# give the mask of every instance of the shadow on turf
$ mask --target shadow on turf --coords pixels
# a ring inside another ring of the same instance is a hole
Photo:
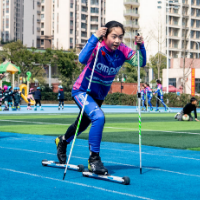
[[[7,135],[9,136],[0,136],[0,139],[11,138],[20,138],[17,136],[9,135],[11,136]]]

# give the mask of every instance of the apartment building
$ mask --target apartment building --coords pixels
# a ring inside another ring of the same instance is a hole
[[[23,38],[23,0],[0,0],[0,24],[1,38],[2,42],[6,42],[14,40],[18,40],[18,39],[22,40]]]
[[[126,33],[124,36],[124,40],[123,42],[127,45],[133,48],[134,46],[134,39],[138,32],[140,27],[139,24],[139,20],[140,16],[139,11],[140,5],[140,1],[138,0],[120,0],[114,1],[116,0],[108,0],[106,4],[106,22],[112,21],[113,20],[118,21],[124,25],[126,32]]]
[[[106,0],[67,0],[69,1],[63,0],[53,0],[52,34],[54,35],[54,42],[53,40],[54,48],[61,48],[65,49],[74,48],[82,49],[85,44],[92,34],[96,32],[98,28],[105,24],[105,12]]]

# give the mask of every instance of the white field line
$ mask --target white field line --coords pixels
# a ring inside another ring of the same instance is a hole
[[[68,126],[72,124],[66,124],[54,123],[38,122],[29,122],[25,121],[11,120],[0,120],[0,121],[11,122],[22,123],[26,123],[31,124],[31,123],[35,124],[54,125],[59,125]],[[142,131],[160,132],[173,133],[187,134],[196,135],[200,135],[200,133],[184,132],[167,131],[156,130],[146,129],[142,129]],[[104,129],[109,128],[107,129],[123,130],[137,131],[139,129],[129,128],[125,128],[109,127],[104,127]]]
[[[158,171],[162,171],[164,172],[177,174],[187,176],[197,177],[200,178],[200,175],[191,174],[187,174],[185,173],[179,172],[168,170],[155,168],[149,167],[144,167],[142,168],[149,169]],[[0,146],[1,149],[8,149],[12,150],[23,151],[42,154],[56,155],[56,154],[44,152],[37,151],[25,149],[12,148],[2,147]],[[108,163],[120,165],[129,166],[139,168],[139,166],[128,164],[121,163],[109,161],[104,161],[104,163]],[[88,160],[88,158],[79,157],[75,156],[71,156],[74,158]]]
[[[118,191],[106,189],[101,187],[98,187],[94,186],[81,183],[75,182],[64,180],[54,178],[50,177],[43,176],[36,174],[29,173],[21,171],[19,171],[12,169],[4,168],[0,168],[0,170],[12,172],[16,173],[30,176],[39,178],[44,179],[46,179],[60,182],[74,185],[90,188],[98,190],[105,192],[116,194],[124,196],[136,198],[140,199],[149,200],[154,200],[149,198],[144,197],[131,194],[127,193],[123,193]]]
[[[163,155],[150,153],[144,152],[141,153],[143,154],[155,156],[159,156],[172,157],[184,159],[193,160],[199,161],[200,159],[191,157],[176,156],[174,155]],[[101,149],[113,151],[127,152],[134,153],[138,154],[140,152],[136,151],[128,150],[121,149],[117,149],[101,147]],[[27,140],[25,141],[29,140],[27,141],[42,142],[42,143],[45,141],[41,141],[30,139],[14,138],[8,140]],[[77,145],[79,144],[75,145],[78,146],[88,148],[88,146],[82,145]],[[49,144],[53,142],[48,142]],[[47,143],[46,141],[45,143]]]

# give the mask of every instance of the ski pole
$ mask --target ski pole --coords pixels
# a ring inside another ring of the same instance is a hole
[[[140,85],[140,46],[141,45],[137,44],[137,48],[138,64],[138,105],[139,121],[139,146],[140,162],[140,174],[142,174],[142,159],[141,144],[141,109],[140,111],[141,107],[140,109],[141,102],[141,98]],[[138,35],[139,37],[139,32]]]
[[[155,97],[163,104],[171,111],[171,109],[163,102],[156,96]]]
[[[85,104],[87,100],[88,95],[90,91],[91,82],[92,82],[93,75],[97,60],[99,52],[100,46],[101,43],[99,42],[96,56],[92,71],[89,82],[88,87],[84,101],[80,116],[78,122],[78,123],[75,134],[71,147],[70,152],[67,163],[65,169],[63,177],[63,181],[65,178],[66,174],[69,163],[71,157],[72,151],[75,143],[75,139],[76,140],[79,129],[80,124],[81,122],[85,107]]]

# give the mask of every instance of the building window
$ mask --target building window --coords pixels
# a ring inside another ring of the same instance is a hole
[[[87,40],[81,40],[81,43],[85,44],[86,42],[87,44]]]
[[[9,8],[6,8],[6,13],[9,13]],[[3,10],[3,16],[4,14],[4,8]]]
[[[195,79],[195,91],[196,93],[200,93],[200,79]]]
[[[73,29],[70,29],[70,34],[73,34]]]
[[[83,6],[81,8],[82,13],[83,12],[87,12],[88,10],[88,8]]]
[[[41,0],[41,3],[44,3],[44,0]]]
[[[42,6],[42,11],[44,11],[44,6]]]
[[[176,87],[176,78],[169,78],[169,85],[171,85],[175,87]]]
[[[87,32],[83,32],[82,30],[81,35],[81,37],[87,37]]]
[[[73,3],[70,3],[70,8],[73,8]]]
[[[44,40],[41,40],[41,45],[44,45]]]
[[[91,21],[98,22],[98,17],[94,16],[91,16]]]
[[[98,30],[98,25],[92,25],[90,26],[91,30]]]
[[[57,7],[59,7],[59,0],[57,0]]]
[[[83,14],[81,14],[81,18],[82,20],[86,20],[86,18],[87,16]]]
[[[44,23],[41,23],[41,28],[44,28]]]
[[[73,38],[70,38],[70,44],[74,43],[73,42]]]
[[[81,28],[87,28],[86,24],[85,23],[81,23]]]
[[[9,28],[9,16],[6,16],[6,28]]]
[[[70,17],[73,17],[73,12],[70,12]]]
[[[44,14],[41,14],[41,18],[43,21],[44,17]]]
[[[32,40],[32,47],[34,47],[34,40]]]
[[[44,31],[41,31],[41,35],[44,35]]]
[[[99,13],[99,8],[91,8],[91,13]]]
[[[91,0],[91,5],[99,5],[99,1],[97,0]]]

